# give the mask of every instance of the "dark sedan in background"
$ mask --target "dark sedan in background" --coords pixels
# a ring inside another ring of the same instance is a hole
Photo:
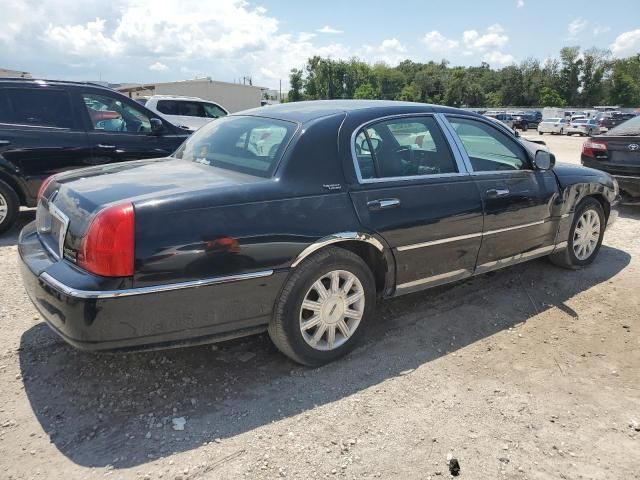
[[[108,88],[89,83],[13,78],[2,78],[0,82],[0,233],[9,229],[16,220],[20,206],[35,207],[38,191],[44,179],[55,173],[95,165],[163,156],[173,153],[189,134],[163,119],[157,114],[125,96]]]
[[[516,137],[508,128],[476,114],[452,108],[411,103],[372,101],[321,101],[284,104],[246,111],[212,122],[194,133],[171,157],[95,167],[57,175],[45,182],[39,197],[36,221],[23,229],[19,241],[22,277],[28,294],[49,325],[69,343],[85,350],[127,350],[207,343],[267,330],[279,349],[297,362],[313,366],[333,360],[352,350],[369,325],[377,300],[452,282],[546,255],[560,266],[577,269],[595,261],[606,227],[616,218],[617,184],[607,173],[579,166],[559,165],[545,147]]]
[[[614,176],[618,182],[627,202],[632,203],[640,203],[640,116],[636,116],[613,128],[604,134],[593,137],[583,145],[581,160],[583,165],[604,171]]]

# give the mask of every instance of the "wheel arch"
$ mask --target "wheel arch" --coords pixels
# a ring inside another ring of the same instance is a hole
[[[390,250],[382,241],[370,234],[359,232],[339,232],[322,238],[308,246],[295,258],[291,265],[292,269],[297,267],[304,259],[328,246],[343,248],[361,257],[371,270],[375,279],[377,292],[385,297],[392,292],[395,279],[395,263]]]

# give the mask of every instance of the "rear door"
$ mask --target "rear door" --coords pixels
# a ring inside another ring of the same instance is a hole
[[[100,164],[149,158],[165,157],[174,152],[187,135],[176,135],[165,125],[165,131],[161,134],[155,134],[151,132],[151,112],[139,104],[120,95],[112,94],[108,91],[87,89],[79,89],[78,93],[83,110],[84,120],[87,126],[88,138],[92,148],[94,164]]]
[[[510,136],[485,120],[464,116],[448,115],[447,119],[464,155],[467,164],[482,196],[485,214],[483,236],[478,258],[476,272],[480,273],[522,260],[522,256],[531,257],[549,253],[553,250],[559,217],[553,217],[554,207],[559,195],[559,188],[553,171],[534,170],[528,155],[523,146]]]
[[[472,274],[480,244],[482,228],[482,204],[476,185],[465,168],[458,151],[450,143],[437,115],[411,115],[377,121],[368,124],[354,133],[351,148],[359,184],[351,186],[350,195],[362,224],[383,237],[392,249],[396,262],[396,286],[399,294],[467,277]]]
[[[33,206],[41,182],[50,175],[67,170],[90,165],[91,154],[87,136],[67,88],[48,85],[28,85],[0,89],[0,103],[4,104],[0,114],[0,153],[5,169],[13,169],[12,174],[20,179],[23,192],[29,206]]]

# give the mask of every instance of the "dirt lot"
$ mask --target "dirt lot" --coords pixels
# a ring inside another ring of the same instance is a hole
[[[265,336],[208,347],[129,355],[92,355],[76,352],[55,336],[41,320],[27,298],[17,275],[16,231],[0,239],[0,319],[3,329],[0,345],[0,478],[18,479],[151,478],[179,479],[276,478],[380,478],[425,479],[449,478],[448,455],[458,459],[463,479],[640,479],[640,208],[625,207],[617,224],[608,232],[597,263],[582,271],[561,270],[542,259],[451,286],[384,302],[364,345],[344,360],[319,369],[303,369],[279,355]],[[577,162],[582,139],[543,136],[561,160]],[[184,431],[172,429],[172,419],[185,418]],[[33,218],[32,212],[22,212],[22,226]]]

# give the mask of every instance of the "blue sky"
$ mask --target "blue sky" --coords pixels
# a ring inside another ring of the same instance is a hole
[[[530,57],[543,59],[557,56],[561,46],[572,45],[610,49],[617,58],[640,52],[640,6],[636,0],[612,0],[605,2],[588,2],[513,0],[431,2],[412,0],[393,2],[376,0],[296,2],[281,0],[244,1],[240,0],[112,0],[108,2],[95,0],[0,0],[0,9],[3,13],[3,28],[0,32],[0,67],[27,70],[40,77],[142,82],[174,80],[206,76],[229,82],[249,74],[260,85],[276,87],[280,78],[286,81],[289,69],[304,66],[306,58],[314,54],[339,58],[356,56],[370,63],[385,61],[392,65],[405,58],[423,62],[447,58],[453,65],[476,65],[485,60],[497,68]]]

